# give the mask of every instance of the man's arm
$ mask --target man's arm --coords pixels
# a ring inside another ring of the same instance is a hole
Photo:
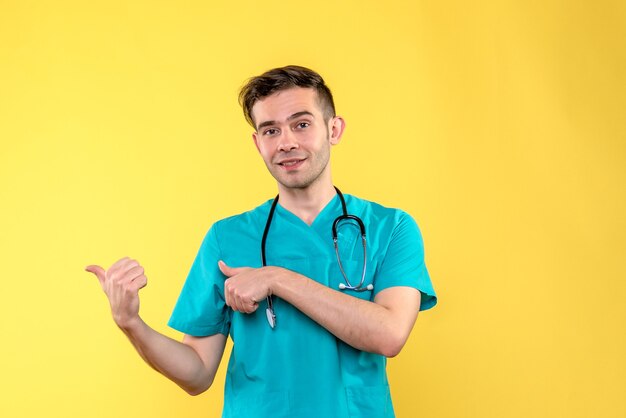
[[[201,394],[211,386],[224,351],[226,336],[219,334],[200,338],[185,335],[183,342],[179,342],[159,333],[147,325],[139,316],[139,290],[146,286],[147,279],[139,263],[126,257],[118,261],[106,271],[102,267],[94,265],[88,266],[86,270],[96,275],[110,303],[114,321],[127,336],[142,358],[153,368],[177,384],[191,395]]]
[[[225,284],[226,303],[235,310],[247,313],[255,311],[258,306],[257,301],[261,301],[269,294],[275,295],[290,303],[344,342],[360,350],[381,354],[390,357],[397,355],[404,345],[416,320],[420,305],[421,295],[418,290],[408,287],[393,287],[383,290],[376,295],[374,302],[362,300],[325,286],[300,274],[279,267],[249,268],[231,268],[220,261],[219,266],[224,274],[229,277]]]

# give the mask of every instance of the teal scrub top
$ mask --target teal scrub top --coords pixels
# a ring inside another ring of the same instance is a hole
[[[269,328],[265,312],[266,301],[252,315],[235,312],[225,305],[224,292],[225,277],[218,268],[217,261],[222,259],[231,267],[261,267],[261,239],[271,205],[271,199],[254,210],[216,222],[205,236],[169,322],[171,327],[191,336],[207,336],[219,333],[231,336],[233,343],[225,384],[223,417],[269,418],[294,417],[305,418],[394,417],[386,372],[386,357],[357,350],[341,341],[284,300],[274,297],[276,328]],[[373,283],[374,290],[361,292],[342,290],[351,296],[372,301],[378,292],[393,286],[406,286],[418,289],[422,295],[420,311],[434,307],[437,300],[424,261],[423,242],[417,225],[408,214],[345,194],[348,213],[359,216],[364,221],[367,237],[367,272],[365,284]],[[341,203],[337,195],[325,207],[310,226],[278,204],[270,228],[266,244],[267,264],[282,267],[302,274],[333,289],[345,282],[339,268],[332,240],[332,224],[336,217],[342,214]],[[344,270],[353,285],[358,284],[362,275],[363,252],[359,230],[355,223],[343,222],[338,230],[338,243]]]

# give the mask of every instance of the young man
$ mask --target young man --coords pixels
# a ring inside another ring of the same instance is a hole
[[[416,224],[408,214],[348,195],[344,197],[331,181],[330,148],[341,140],[346,122],[336,114],[331,93],[318,74],[300,66],[276,68],[250,80],[239,94],[246,118],[255,130],[253,140],[270,173],[277,180],[278,196],[253,210],[215,223],[204,239],[168,325],[186,334],[181,343],[159,334],[143,322],[138,313],[138,291],[148,283],[142,268],[134,259],[122,258],[106,271],[97,265],[87,267],[99,280],[110,302],[114,319],[146,362],[191,394],[200,394],[211,386],[229,334],[234,341],[225,384],[224,417],[394,417],[385,368],[387,357],[397,356],[407,339],[419,312],[435,305],[436,299],[424,262],[422,240]]]

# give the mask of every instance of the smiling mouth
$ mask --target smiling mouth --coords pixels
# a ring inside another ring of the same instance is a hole
[[[293,167],[298,165],[306,159],[294,159],[292,160],[286,160],[279,163],[277,164],[284,167]]]

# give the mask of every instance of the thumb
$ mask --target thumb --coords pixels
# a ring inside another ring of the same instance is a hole
[[[85,268],[85,271],[90,272],[97,276],[98,279],[101,285],[103,285],[105,280],[105,270],[101,267],[97,265],[90,265]]]
[[[220,270],[225,276],[229,277],[233,276],[237,274],[237,270],[238,269],[229,267],[226,263],[221,260],[218,261],[218,266]]]

